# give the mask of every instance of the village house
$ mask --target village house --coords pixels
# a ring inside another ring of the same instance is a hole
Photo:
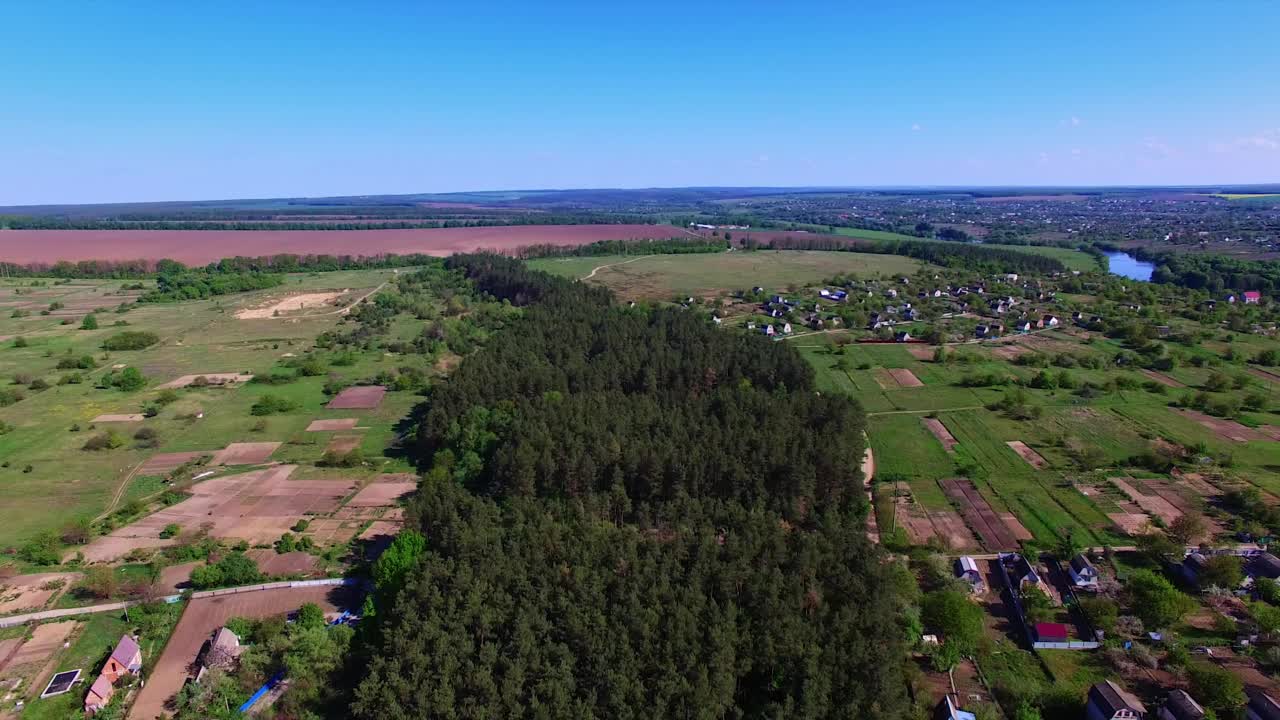
[[[97,712],[108,705],[114,693],[114,685],[125,675],[138,675],[142,672],[143,661],[141,649],[135,639],[127,635],[123,635],[107,660],[100,674],[91,686],[85,698],[84,707],[85,712],[92,714]]]
[[[114,694],[114,687],[111,681],[105,674],[101,674],[95,680],[90,687],[84,702],[84,711],[90,715],[95,714],[109,704]]]
[[[198,661],[200,668],[197,677],[197,682],[208,670],[217,669],[225,671],[233,671],[243,649],[237,634],[224,626],[214,632],[203,648]]]
[[[1069,629],[1064,623],[1045,622],[1035,624],[1033,630],[1037,642],[1048,643],[1065,643],[1069,641]]]
[[[1196,584],[1200,575],[1204,570],[1206,566],[1206,559],[1204,555],[1198,552],[1192,552],[1185,557],[1180,567],[1180,571],[1188,583],[1192,584]]]
[[[947,695],[942,702],[938,705],[934,714],[934,720],[976,720],[976,714],[962,710],[957,706],[950,695]]]
[[[1246,720],[1280,720],[1280,704],[1271,696],[1261,692],[1255,692],[1250,694],[1248,703],[1245,709]]]
[[[1053,315],[1044,315],[1041,321],[1041,326],[1045,328],[1050,328],[1057,327],[1060,323],[1059,319]]]
[[[1069,572],[1073,585],[1079,588],[1096,589],[1099,582],[1099,574],[1097,570],[1084,554],[1076,554],[1069,563]]]
[[[1206,716],[1204,709],[1186,692],[1180,689],[1175,689],[1169,693],[1165,702],[1155,715],[1158,720],[1204,720]]]
[[[969,556],[962,556],[955,561],[955,569],[956,577],[968,584],[972,592],[981,592],[983,588],[983,581],[982,574],[975,560]]]
[[[1034,327],[1033,323],[1026,320],[1022,320],[1014,325],[1015,330],[1025,333],[1030,332]]]
[[[912,339],[910,334],[906,331],[901,331],[895,334],[895,341],[899,343],[904,343],[908,342]]]
[[[775,336],[776,332],[773,325],[766,325],[763,330],[763,334],[770,337]]]
[[[1035,587],[1040,588],[1042,584],[1041,578],[1036,570],[1023,555],[1017,554],[1012,557],[1012,562],[1007,568],[1012,581],[1020,590],[1029,587]]]
[[[1252,558],[1247,568],[1250,575],[1256,578],[1265,578],[1271,580],[1275,580],[1280,579],[1280,559],[1273,554],[1268,552],[1264,552]]]
[[[1086,720],[1142,720],[1147,714],[1145,706],[1134,696],[1111,680],[1094,684],[1089,690],[1086,711]]]
[[[1257,291],[1247,291],[1243,293],[1243,299],[1245,304],[1258,304],[1261,299],[1261,294]]]
[[[988,325],[980,324],[975,327],[975,338],[984,338],[988,337],[990,332],[990,328]]]
[[[792,325],[789,323],[784,323],[782,330],[783,334],[791,334],[793,331]]]

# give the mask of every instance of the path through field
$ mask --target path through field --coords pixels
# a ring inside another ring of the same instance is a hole
[[[647,258],[656,257],[653,255],[640,255],[628,260],[601,265],[593,268],[589,274],[579,279],[579,280],[584,281],[591,279],[601,270],[630,263],[639,260]]]

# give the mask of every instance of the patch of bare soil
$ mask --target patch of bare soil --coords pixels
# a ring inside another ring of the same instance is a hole
[[[915,344],[909,344],[906,348],[909,353],[915,358],[919,360],[926,361],[932,360],[937,349],[935,346],[931,346]]]
[[[1184,514],[1167,500],[1157,495],[1145,494],[1134,486],[1135,480],[1131,478],[1112,477],[1108,480],[1123,492],[1147,514],[1158,516],[1167,524]]]
[[[1184,384],[1162,373],[1153,370],[1145,369],[1139,369],[1140,373],[1162,385],[1173,388],[1182,388],[1186,387]]]
[[[900,369],[889,369],[889,373],[900,387],[907,388],[921,387],[924,385],[915,375],[910,369],[898,368]]]
[[[1007,441],[1006,445],[1016,452],[1023,460],[1036,469],[1043,469],[1048,467],[1048,463],[1038,452],[1031,448],[1021,441]]]
[[[336,292],[303,293],[276,300],[262,307],[245,309],[236,312],[235,317],[242,320],[270,318],[304,310],[320,310],[334,307],[334,301],[343,296],[347,290]]]
[[[1199,424],[1213,431],[1223,438],[1237,442],[1246,442],[1271,439],[1265,434],[1231,420],[1213,417],[1197,411],[1188,409],[1173,409]]]
[[[956,439],[938,418],[922,418],[922,422],[927,429],[938,439],[948,453],[953,453],[955,447],[959,444]]]
[[[203,384],[219,386],[246,383],[253,379],[254,375],[242,373],[204,373],[184,375],[159,386],[159,389],[175,389],[184,388],[196,383],[197,379],[203,377],[206,382],[196,384]]]
[[[78,573],[37,573],[39,574],[20,575],[0,580],[0,614],[4,614],[41,609],[51,600],[75,583],[82,576]]]

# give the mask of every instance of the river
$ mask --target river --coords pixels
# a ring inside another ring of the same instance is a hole
[[[1139,260],[1130,254],[1122,252],[1106,252],[1109,262],[1109,269],[1111,273],[1135,280],[1149,281],[1156,266],[1149,262]]]

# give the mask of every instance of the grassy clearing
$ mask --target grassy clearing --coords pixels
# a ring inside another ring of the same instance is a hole
[[[153,453],[217,449],[229,443],[292,439],[313,419],[334,414],[322,408],[328,399],[321,390],[330,373],[353,381],[420,360],[414,357],[367,353],[357,355],[354,364],[328,367],[325,374],[278,386],[251,384],[236,388],[205,387],[177,390],[178,401],[160,407],[157,415],[139,423],[93,424],[93,418],[103,413],[138,413],[160,399],[159,385],[181,375],[241,371],[264,375],[293,355],[310,350],[317,336],[340,326],[342,315],[281,319],[237,320],[234,311],[299,291],[373,289],[395,275],[389,270],[294,275],[279,289],[193,302],[142,306],[125,313],[100,315],[99,330],[79,330],[79,324],[64,326],[50,316],[0,317],[0,335],[22,336],[25,348],[11,338],[0,343],[0,382],[23,391],[25,399],[0,410],[0,419],[15,429],[0,436],[0,505],[7,511],[0,529],[0,547],[14,546],[39,533],[57,530],[70,520],[94,517],[106,509],[133,468]],[[363,450],[377,458],[394,435],[394,426],[418,400],[415,394],[392,392],[378,409],[348,412],[368,428]],[[146,350],[106,353],[100,347],[103,338],[122,329],[111,326],[117,320],[129,323],[127,329],[153,332],[162,340]],[[136,366],[148,378],[146,387],[135,392],[95,388],[95,383],[116,365]],[[267,392],[296,401],[295,410],[261,419],[251,416],[249,408]],[[116,450],[91,452],[80,449],[88,438],[113,429],[126,443]],[[148,496],[161,488],[155,478],[133,478],[124,489],[123,502]],[[281,459],[314,461],[323,451],[323,446],[283,446]],[[112,297],[121,283],[83,281],[76,292]],[[155,448],[137,448],[131,436],[143,426],[156,432],[159,439]],[[63,371],[56,367],[62,359],[91,356],[96,368]],[[10,384],[20,374],[43,380],[51,387],[38,391]],[[61,377],[79,374],[79,383],[59,384]],[[408,469],[396,461],[388,470]]]
[[[583,277],[599,266],[610,266],[598,271],[592,280],[613,289],[620,297],[628,299],[667,299],[687,295],[703,297],[758,285],[773,288],[809,285],[839,274],[854,274],[864,277],[887,275],[911,275],[925,266],[917,260],[900,256],[818,251],[735,251],[726,253],[640,256],[604,256],[595,258],[539,259],[529,263],[534,268],[570,277]]]

